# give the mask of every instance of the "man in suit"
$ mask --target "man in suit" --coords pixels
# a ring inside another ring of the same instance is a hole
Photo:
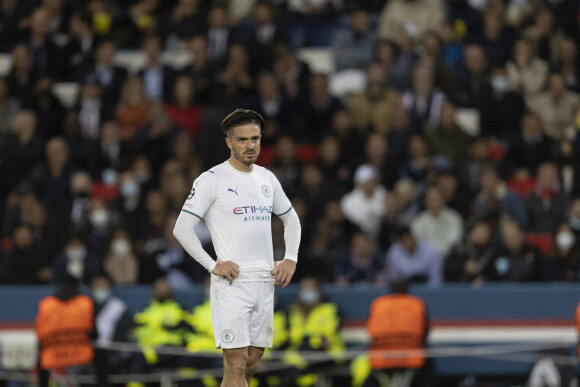
[[[175,79],[175,70],[161,63],[161,54],[162,44],[159,36],[153,35],[149,35],[143,40],[142,49],[146,57],[146,64],[144,69],[139,72],[139,76],[143,79],[144,88],[147,95],[151,100],[157,100],[169,101],[173,99],[173,87]]]
[[[256,24],[250,35],[247,43],[248,47],[251,47],[252,67],[258,70],[271,70],[274,54],[274,48],[276,44],[287,42],[287,38],[283,32],[276,25],[274,19],[274,8],[271,2],[264,0],[259,0],[254,8],[254,19]]]

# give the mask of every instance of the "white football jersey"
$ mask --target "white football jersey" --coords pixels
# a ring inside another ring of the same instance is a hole
[[[290,211],[292,207],[279,182],[272,172],[263,167],[254,164],[251,172],[243,172],[235,169],[227,160],[200,175],[194,182],[190,193],[181,211],[205,220],[210,231],[212,242],[218,258],[223,261],[230,260],[238,264],[240,272],[235,282],[262,281],[274,281],[271,271],[274,267],[273,250],[271,230],[271,215],[282,215]],[[216,280],[227,281],[227,279],[212,274]]]

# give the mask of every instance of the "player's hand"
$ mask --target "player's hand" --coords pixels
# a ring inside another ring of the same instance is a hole
[[[271,272],[274,277],[275,275],[275,286],[285,287],[289,284],[294,273],[296,269],[296,262],[288,259],[285,259],[276,263],[275,267]]]
[[[215,267],[211,274],[213,274],[224,277],[228,279],[230,286],[239,273],[239,265],[232,261],[223,261],[218,259]]]

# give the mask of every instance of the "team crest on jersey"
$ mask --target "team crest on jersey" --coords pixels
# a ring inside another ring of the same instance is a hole
[[[266,197],[270,197],[271,195],[271,189],[266,185],[262,185],[262,192]]]
[[[226,330],[223,330],[221,335],[222,339],[225,343],[229,343],[233,341],[234,337],[234,333],[229,329],[224,329]]]

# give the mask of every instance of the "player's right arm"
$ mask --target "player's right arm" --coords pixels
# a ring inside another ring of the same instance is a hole
[[[204,250],[194,228],[209,209],[215,198],[216,185],[211,173],[206,172],[195,180],[191,191],[183,206],[174,228],[173,233],[176,238],[187,252],[209,272],[213,274],[226,277],[230,283],[236,278],[239,273],[239,266],[235,263],[231,261],[214,261],[212,257]]]

